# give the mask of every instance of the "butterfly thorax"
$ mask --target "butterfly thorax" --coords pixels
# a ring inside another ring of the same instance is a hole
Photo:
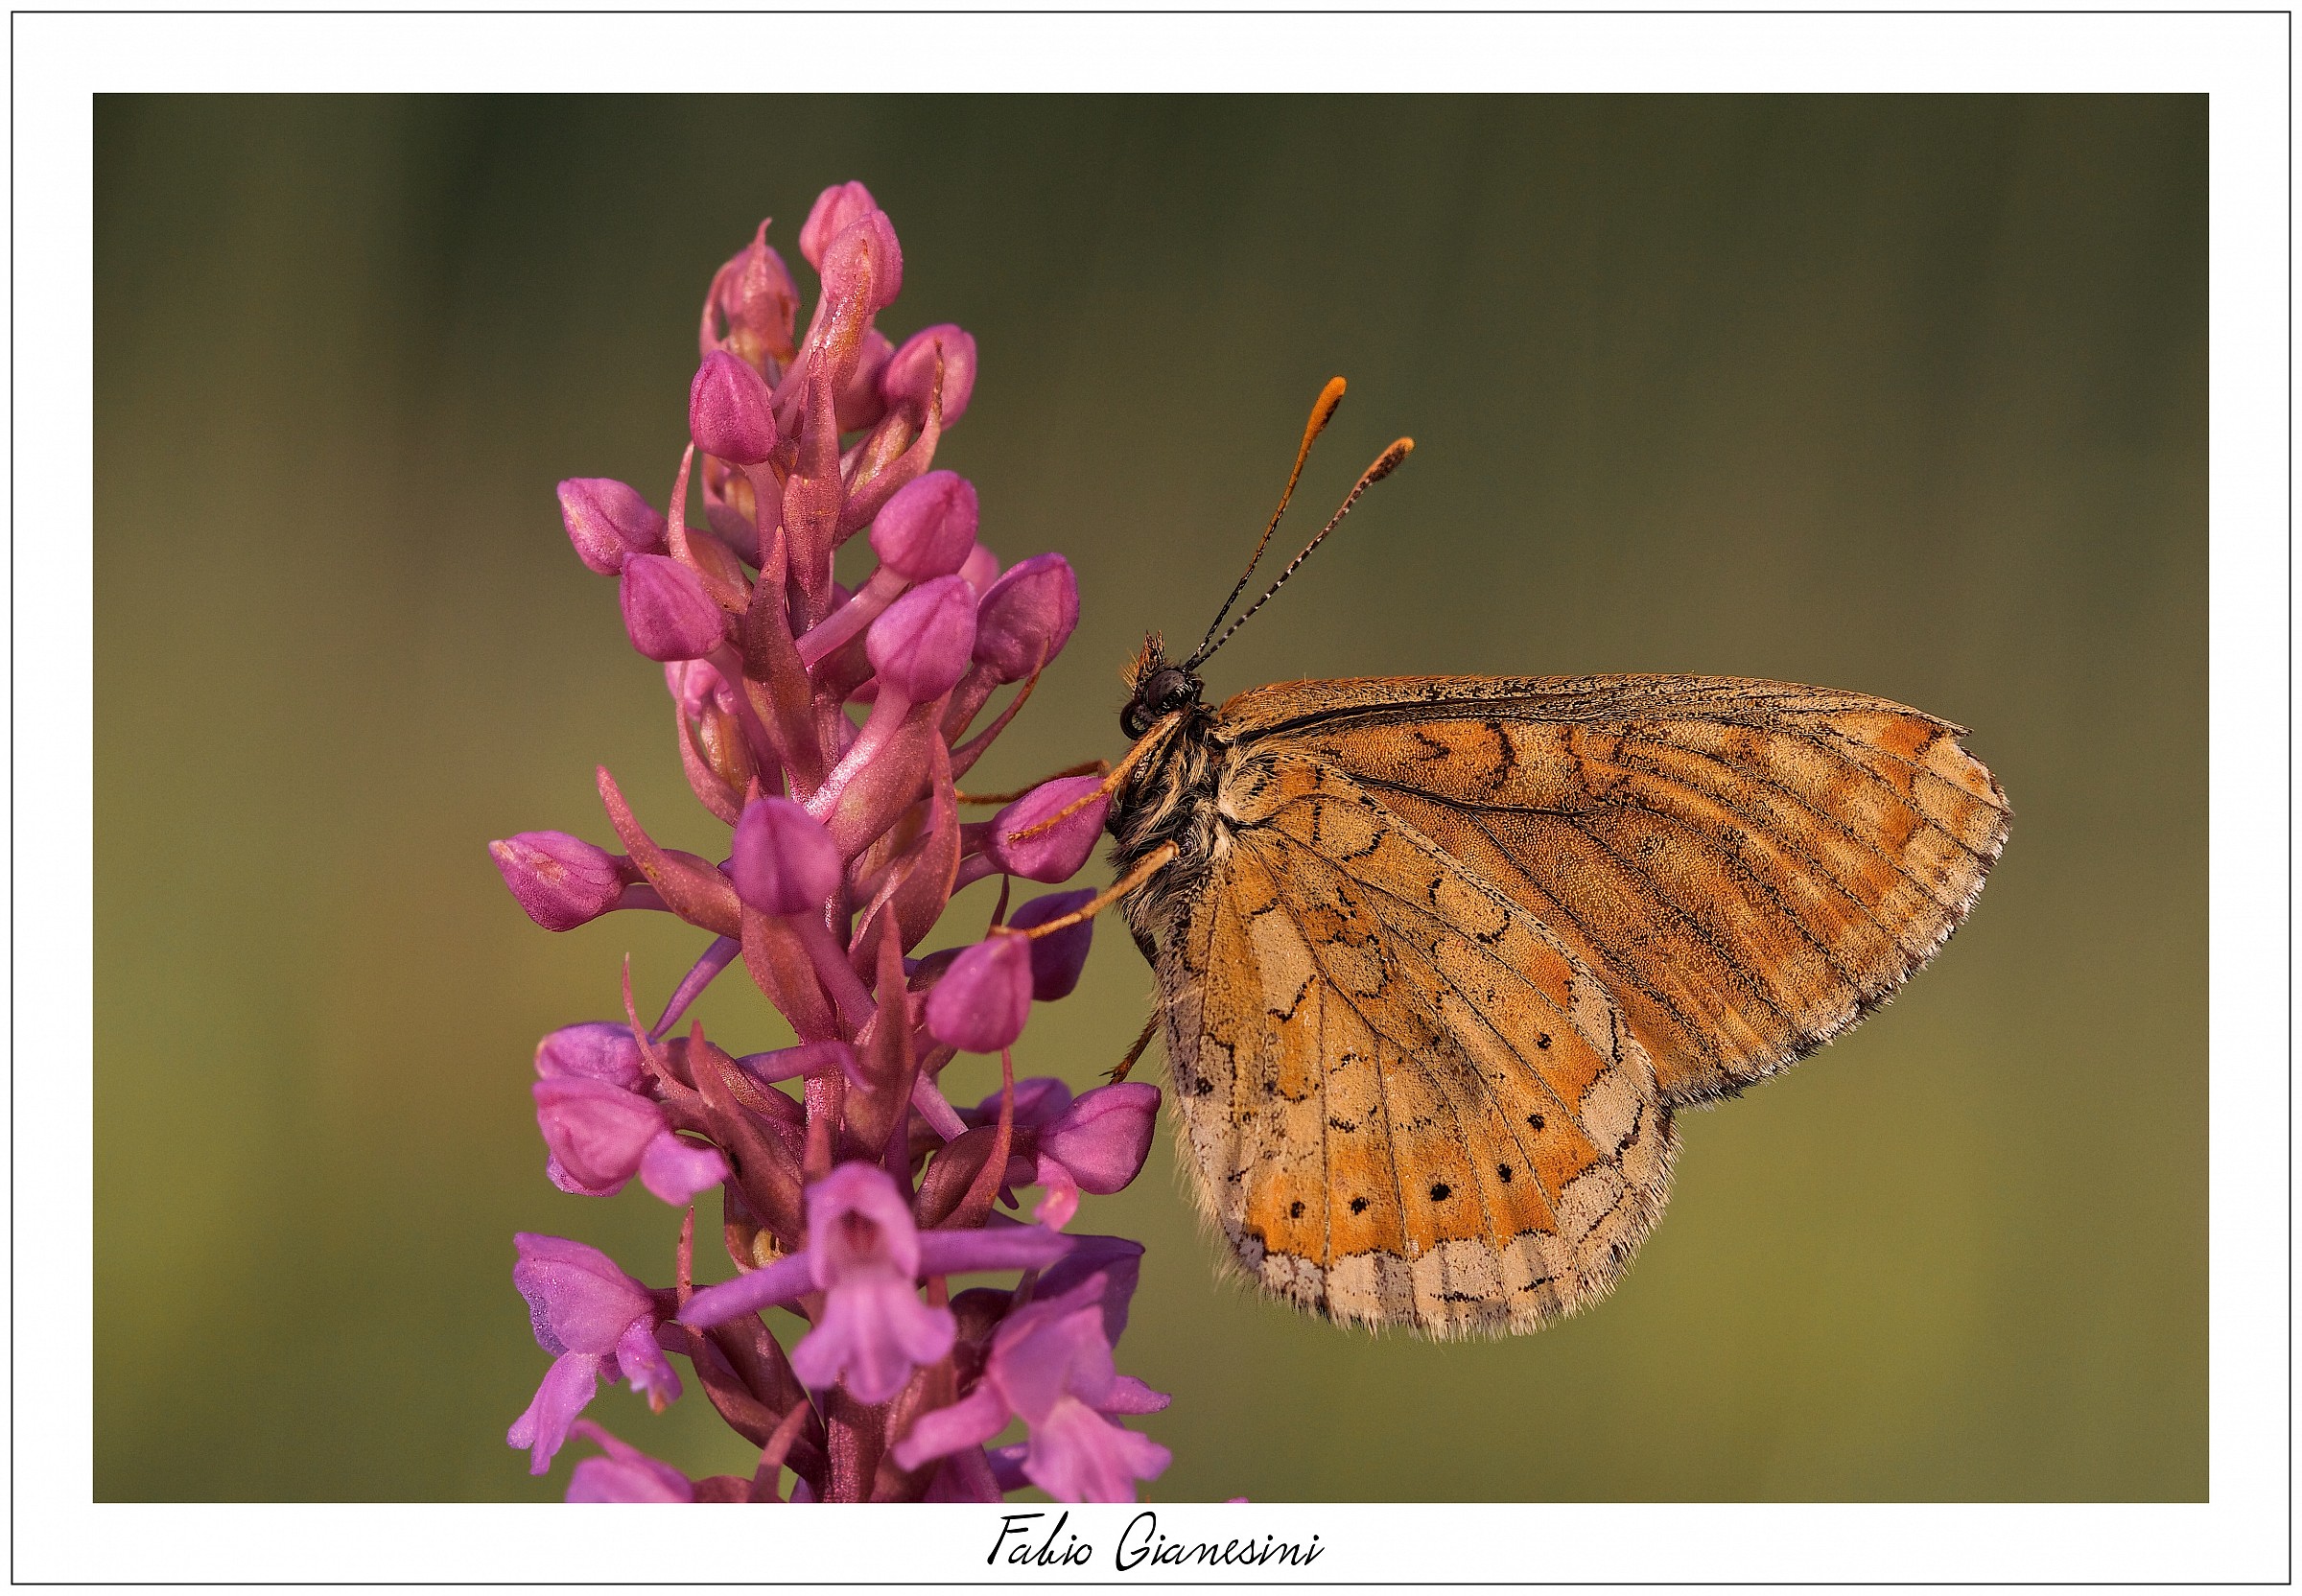
[[[1105,827],[1116,839],[1112,861],[1122,874],[1163,843],[1174,842],[1178,856],[1122,904],[1125,915],[1147,957],[1172,941],[1175,919],[1186,913],[1214,855],[1217,838],[1215,789],[1232,750],[1215,737],[1215,715],[1201,702],[1202,683],[1186,671],[1166,663],[1154,637],[1129,668],[1130,699],[1121,716],[1122,730],[1138,739],[1167,716],[1182,716],[1116,794]]]

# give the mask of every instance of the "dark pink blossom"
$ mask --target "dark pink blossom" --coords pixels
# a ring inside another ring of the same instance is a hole
[[[953,471],[936,470],[925,474],[900,489],[881,511],[870,532],[870,544],[885,568],[914,583],[959,573],[975,547],[980,513],[975,486]]]
[[[874,311],[885,308],[899,296],[903,280],[903,255],[893,225],[883,211],[874,209],[850,223],[824,246],[820,271],[825,297],[833,303],[849,297],[868,282],[870,306]]]
[[[989,591],[1000,575],[1000,566],[997,554],[978,542],[969,554],[958,573],[961,576],[979,597]],[[978,652],[980,649],[980,634],[978,630]]]
[[[955,1404],[923,1414],[892,1453],[900,1467],[911,1468],[989,1441],[1019,1416],[1029,1429],[1022,1463],[1022,1477],[1061,1501],[1133,1502],[1136,1481],[1156,1478],[1172,1461],[1167,1448],[1116,1422],[1119,1417],[1162,1411],[1170,1399],[1116,1370],[1104,1326],[1103,1279],[1099,1275],[1056,1298],[1035,1302],[1005,1318],[997,1328],[980,1380]]]
[[[724,347],[766,372],[767,363],[789,360],[799,294],[781,255],[764,240],[769,223],[763,220],[751,243],[723,265],[715,275],[705,299],[699,334],[699,355]]]
[[[574,1075],[536,1081],[531,1088],[540,1129],[549,1150],[547,1174],[560,1189],[578,1195],[608,1196],[618,1193],[636,1173],[649,1191],[667,1203],[682,1205],[725,1179],[730,1169],[717,1149],[694,1145],[674,1135],[661,1108],[646,1095],[601,1081]]]
[[[809,1191],[807,1248],[763,1268],[696,1294],[679,1315],[683,1324],[712,1326],[816,1290],[825,1293],[823,1311],[790,1354],[792,1370],[810,1388],[826,1388],[842,1379],[855,1399],[868,1404],[888,1400],[900,1391],[914,1366],[938,1360],[951,1350],[956,1326],[949,1309],[930,1307],[920,1300],[915,1281],[925,1274],[1041,1266],[1059,1258],[1067,1243],[1048,1231],[1030,1229],[919,1232],[904,1196],[883,1169],[853,1162],[837,1167]]]
[[[699,719],[708,713],[716,712],[732,717],[738,714],[735,691],[707,659],[666,661],[664,668],[668,690],[687,718]]]
[[[1124,1237],[1092,1234],[1070,1235],[1070,1252],[1044,1273],[1039,1283],[1039,1296],[1050,1300],[1074,1289],[1083,1281],[1100,1278],[1105,1340],[1116,1349],[1127,1325],[1131,1300],[1139,1279],[1140,1261],[1145,1250],[1141,1244]]]
[[[650,1294],[595,1248],[564,1238],[522,1232],[514,1237],[519,1256],[513,1272],[514,1283],[529,1303],[535,1338],[555,1359],[529,1407],[509,1429],[508,1444],[531,1450],[531,1474],[547,1471],[572,1422],[595,1396],[599,1380],[626,1380],[659,1410],[681,1394],[680,1381],[655,1343],[656,1315]]]
[[[1017,1083],[1012,1149],[1004,1184],[1011,1186],[1038,1185],[1047,1193],[1032,1214],[1035,1220],[1061,1231],[1075,1213],[1081,1191],[1106,1196],[1125,1188],[1142,1169],[1155,1130],[1160,1095],[1157,1088],[1142,1082],[1105,1083],[1074,1098],[1063,1082],[1039,1076]],[[995,1124],[1004,1092],[996,1093],[961,1116],[968,1124]]]
[[[967,668],[975,637],[975,596],[963,577],[953,575],[926,582],[899,598],[873,624],[867,636],[867,652],[883,696],[893,692],[911,703],[931,700],[950,691]]]
[[[834,398],[834,414],[837,427],[843,433],[866,429],[877,423],[886,411],[886,401],[881,388],[881,376],[895,348],[883,333],[873,327],[863,337],[855,369]]]

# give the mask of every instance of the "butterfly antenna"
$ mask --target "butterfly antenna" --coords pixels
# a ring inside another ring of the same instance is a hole
[[[1268,601],[1327,535],[1343,520],[1365,490],[1391,473],[1413,451],[1413,439],[1402,437],[1393,442],[1362,475],[1334,515],[1285,568],[1265,593],[1233,622],[1211,645],[1204,645],[1183,668],[1186,670],[1196,669]]]
[[[1193,665],[1212,651],[1208,645],[1247,584],[1287,507],[1314,442],[1330,420],[1346,391],[1346,382],[1339,375],[1328,381],[1314,403],[1286,487],[1246,568],[1208,629],[1199,653],[1193,656]]]

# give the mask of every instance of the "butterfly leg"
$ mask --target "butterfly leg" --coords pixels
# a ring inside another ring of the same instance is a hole
[[[1161,1014],[1155,1011],[1118,1065],[1107,1073],[1107,1079],[1114,1083],[1124,1081],[1132,1068],[1145,1050],[1160,1024]]]
[[[1109,775],[1111,767],[1109,762],[1099,758],[1080,763],[1049,774],[1012,791],[981,794],[955,793],[956,802],[965,805],[985,806],[1009,804],[1025,796],[1047,782],[1086,775],[1091,775],[1100,779]]]

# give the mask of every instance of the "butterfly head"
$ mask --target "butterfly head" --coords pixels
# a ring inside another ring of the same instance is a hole
[[[1140,738],[1163,717],[1199,703],[1203,690],[1202,681],[1186,669],[1168,663],[1159,635],[1151,634],[1130,665],[1127,673],[1131,696],[1120,716],[1123,734],[1132,740]]]

